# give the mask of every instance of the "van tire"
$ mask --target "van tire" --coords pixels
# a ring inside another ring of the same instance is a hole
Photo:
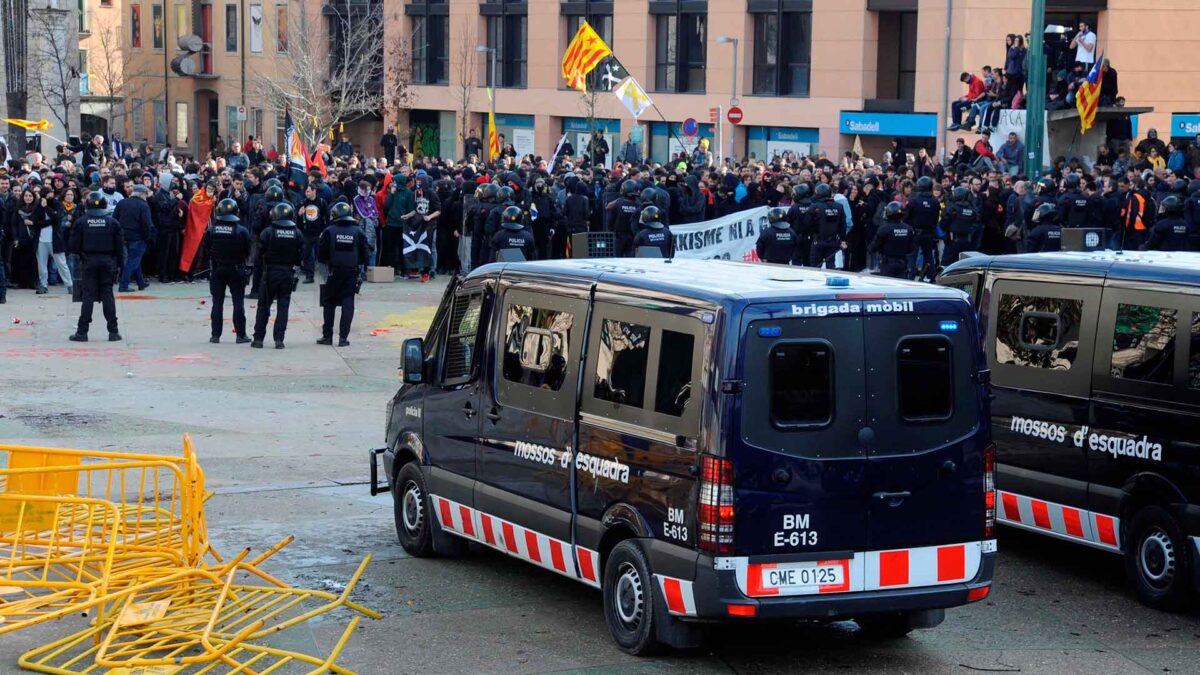
[[[856,619],[863,636],[872,639],[898,639],[906,637],[914,628],[907,614],[882,614],[868,616]]]
[[[1191,573],[1188,539],[1172,515],[1161,506],[1151,505],[1139,509],[1133,516],[1124,542],[1126,571],[1141,602],[1150,607],[1165,611],[1178,611],[1186,606],[1191,596]]]
[[[417,462],[409,462],[401,468],[392,484],[395,526],[400,544],[407,553],[415,557],[428,557],[433,554],[431,521],[434,517],[424,479]]]
[[[602,588],[604,614],[614,640],[623,651],[638,656],[651,655],[661,647],[656,635],[655,619],[657,599],[654,590],[654,580],[641,545],[636,539],[627,539],[617,544],[608,555],[605,564]]]

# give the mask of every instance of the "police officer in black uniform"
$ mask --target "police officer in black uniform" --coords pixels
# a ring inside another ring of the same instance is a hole
[[[497,198],[498,188],[494,183],[484,183],[476,188],[476,207],[469,216],[470,220],[468,224],[471,232],[471,265],[472,269],[480,266],[488,262],[487,254],[490,241],[486,236],[487,220]]]
[[[789,222],[790,209],[786,210],[780,207],[776,207],[769,210],[767,216],[769,226],[762,230],[756,243],[756,251],[759,259],[763,262],[786,265],[791,263],[796,257],[799,244],[799,238]]]
[[[486,264],[495,260],[495,249],[491,247],[493,239],[502,228],[502,215],[509,206],[514,206],[513,198],[514,194],[513,189],[507,185],[501,185],[495,188],[495,197],[488,212],[485,222],[483,241],[484,245],[484,257],[482,262]]]
[[[75,342],[86,342],[95,302],[100,300],[107,324],[109,341],[120,341],[113,289],[113,285],[125,263],[126,252],[122,229],[119,223],[108,214],[108,206],[103,193],[93,192],[87,196],[84,215],[72,226],[71,251],[80,256],[81,279],[75,282],[81,284],[82,304],[76,333],[68,338]]]
[[[258,299],[263,273],[262,266],[256,262],[261,258],[257,250],[257,243],[262,232],[271,222],[271,213],[276,205],[285,201],[286,196],[281,183],[276,179],[270,179],[262,201],[258,205],[258,210],[251,215],[250,232],[255,250],[253,258],[256,261],[253,268],[251,290],[249,295],[251,299]]]
[[[891,278],[908,278],[908,258],[917,250],[916,231],[908,224],[903,221],[903,206],[896,200],[885,205],[883,213],[885,223],[879,227],[875,237],[868,247],[868,253],[881,255],[880,274]]]
[[[1057,212],[1059,224],[1063,227],[1084,227],[1100,224],[1100,218],[1099,207],[1095,199],[1085,194],[1080,188],[1081,181],[1078,174],[1069,174],[1063,179],[1066,190],[1057,200]]]
[[[259,240],[259,257],[255,264],[264,268],[263,286],[257,309],[252,348],[262,348],[267,326],[270,316],[272,301],[277,301],[278,309],[273,331],[275,349],[283,349],[289,313],[291,293],[295,290],[298,279],[295,275],[295,267],[301,263],[304,249],[304,237],[294,222],[294,208],[286,202],[279,202],[272,210],[270,215],[272,222],[261,234]]]
[[[1188,195],[1184,203],[1184,218],[1188,225],[1189,235],[1189,251],[1200,251],[1200,179],[1190,181],[1187,189]]]
[[[1156,221],[1145,244],[1144,243],[1140,250],[1174,251],[1188,251],[1189,235],[1189,230],[1187,222],[1183,217],[1184,207],[1179,195],[1170,194],[1162,199],[1159,211],[1160,216]]]
[[[210,342],[219,343],[223,328],[223,306],[227,288],[232,299],[234,329],[238,345],[251,341],[246,334],[246,319],[244,309],[244,296],[247,277],[245,264],[252,248],[252,240],[249,230],[240,223],[238,202],[227,198],[221,200],[214,210],[214,222],[209,226],[204,237],[212,267],[210,278],[210,292],[212,297]]]
[[[635,253],[639,251],[641,247],[653,247],[658,249],[662,258],[672,258],[674,254],[674,248],[673,237],[668,226],[663,219],[661,210],[656,205],[647,205],[642,211],[639,217],[640,228],[633,241],[633,249]]]
[[[916,270],[916,253],[909,256],[909,275],[919,280],[931,281],[939,266],[936,230],[941,208],[936,198],[932,196],[933,179],[925,175],[917,180],[915,193],[908,203],[905,213],[906,222],[912,227],[916,235],[917,247],[923,259],[922,269]]]
[[[331,207],[330,214],[331,225],[322,233],[318,246],[317,259],[329,267],[329,276],[325,285],[324,318],[321,337],[316,344],[331,345],[335,311],[340,305],[342,313],[340,321],[338,347],[349,346],[348,337],[353,319],[356,294],[359,282],[359,268],[369,262],[369,251],[365,235],[355,219],[353,206],[345,202],[337,202]]]
[[[832,199],[832,190],[828,184],[820,183],[815,188],[813,201],[808,212],[809,227],[814,234],[810,258],[810,266],[819,267],[823,264],[829,269],[834,269],[835,254],[846,247],[843,241],[845,222],[845,213],[840,204]]]
[[[525,260],[536,260],[536,244],[534,236],[524,225],[523,220],[524,214],[520,207],[511,204],[502,211],[499,230],[492,236],[490,248],[498,260],[501,251],[514,250],[518,251],[523,255]]]
[[[940,224],[949,239],[943,257],[947,264],[957,261],[961,253],[972,249],[975,235],[981,226],[980,215],[972,199],[971,192],[968,188],[960,186],[952,190],[952,201],[943,212]]]
[[[786,218],[796,236],[796,242],[795,253],[791,261],[792,265],[801,266],[807,264],[811,245],[812,233],[808,225],[807,212],[811,205],[810,188],[808,184],[802,182],[793,187],[793,205],[788,209]]]
[[[1051,202],[1047,202],[1038,206],[1031,217],[1033,227],[1026,240],[1026,251],[1030,253],[1059,251],[1061,247],[1061,226],[1058,221],[1057,206]]]
[[[606,229],[615,233],[616,239],[616,255],[620,257],[627,257],[632,255],[632,244],[635,225],[640,215],[642,208],[639,202],[639,187],[636,181],[628,179],[621,184],[619,198],[609,203],[606,207]]]

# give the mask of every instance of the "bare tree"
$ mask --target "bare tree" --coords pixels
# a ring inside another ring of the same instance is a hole
[[[254,72],[252,79],[268,104],[277,110],[289,110],[302,141],[312,150],[337,123],[349,123],[381,112],[385,106],[404,106],[408,97],[408,67],[396,68],[391,78],[385,78],[386,63],[406,62],[408,52],[403,45],[384,46],[383,31],[385,21],[383,0],[369,0],[351,3],[343,1],[326,4],[322,15],[303,16],[300,21],[289,21],[287,52],[280,55],[273,72]],[[306,25],[321,19],[328,21],[328,30],[316,28],[305,29]],[[301,5],[299,12],[308,12],[309,2]],[[319,40],[318,35],[329,36]]]
[[[44,101],[62,130],[64,139],[72,133],[71,122],[72,111],[78,106],[80,91],[77,57],[68,40],[67,22],[73,21],[72,13],[50,7],[29,10],[29,22],[34,48],[28,57],[29,83],[33,91]]]
[[[5,61],[6,90],[5,91],[8,114],[14,118],[25,118],[27,114],[28,91],[27,74],[27,32],[28,0],[0,0],[0,19],[2,19],[4,32],[3,41]],[[23,128],[9,124],[10,155],[23,158],[26,148],[26,133]]]
[[[474,25],[470,21],[459,24],[458,48],[455,52],[451,65],[455,76],[454,83],[456,98],[458,105],[460,150],[465,153],[465,141],[467,132],[470,127],[471,102],[476,86],[479,70],[479,54],[477,50],[477,33]]]

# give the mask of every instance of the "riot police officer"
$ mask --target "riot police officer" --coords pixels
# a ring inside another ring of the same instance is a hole
[[[234,199],[221,199],[214,210],[214,221],[207,229],[205,238],[212,267],[210,277],[210,292],[212,297],[210,342],[219,343],[223,328],[223,306],[227,288],[233,304],[233,321],[237,344],[251,342],[246,333],[246,319],[244,309],[244,295],[247,278],[245,263],[251,251],[252,241],[249,230],[240,223],[238,204]]]
[[[813,201],[808,212],[809,227],[814,234],[809,263],[814,267],[820,267],[823,263],[827,269],[834,269],[835,254],[846,247],[843,241],[845,222],[845,213],[840,204],[832,199],[832,190],[828,184],[820,183],[815,188]]]
[[[359,268],[369,262],[369,251],[365,235],[355,219],[353,206],[345,202],[337,202],[330,209],[331,224],[321,235],[318,245],[318,260],[329,267],[329,276],[325,286],[325,296],[323,300],[324,319],[321,337],[316,344],[331,345],[335,311],[340,305],[342,312],[339,327],[339,347],[349,346],[348,338],[354,314],[354,302],[359,282]]]
[[[491,247],[493,239],[502,228],[502,215],[509,206],[514,206],[513,197],[514,193],[512,188],[507,185],[502,185],[495,188],[495,197],[486,217],[483,236],[484,250],[483,263],[493,262],[495,258],[495,249]]]
[[[788,265],[796,258],[796,252],[800,239],[789,223],[788,217],[791,211],[776,207],[769,210],[767,215],[768,227],[763,229],[756,243],[756,251],[759,259],[763,262]]]
[[[868,253],[881,255],[880,275],[896,278],[908,278],[908,258],[915,252],[917,245],[915,229],[903,221],[903,207],[899,202],[893,201],[884,206],[883,214],[885,223],[879,227],[875,237],[868,247]]]
[[[1045,202],[1036,208],[1031,218],[1033,228],[1026,239],[1026,252],[1044,252],[1059,251],[1061,247],[1061,227],[1058,221],[1057,207],[1051,202]]]
[[[810,188],[808,184],[802,182],[793,187],[793,205],[788,209],[786,218],[796,236],[796,244],[795,253],[791,261],[793,265],[801,266],[807,264],[808,255],[811,249],[812,234],[807,221],[807,212],[811,205]]]
[[[294,208],[286,202],[279,202],[271,211],[271,223],[261,234],[259,240],[259,257],[255,264],[263,267],[264,273],[263,286],[257,309],[252,348],[262,348],[267,324],[270,318],[272,301],[277,301],[278,309],[273,332],[276,349],[283,349],[289,313],[290,297],[296,287],[298,279],[295,275],[295,267],[301,262],[305,245],[304,237],[294,222]]]
[[[931,281],[939,266],[936,230],[941,208],[936,198],[932,196],[933,180],[929,176],[923,176],[917,180],[915,193],[908,203],[905,215],[906,221],[913,229],[916,235],[917,248],[923,261],[920,271],[916,267],[916,252],[909,257],[909,276],[922,280]]]
[[[1175,251],[1184,251],[1188,249],[1189,231],[1188,225],[1183,216],[1183,203],[1179,196],[1174,194],[1170,194],[1162,199],[1159,211],[1160,216],[1156,221],[1145,244],[1140,248],[1144,250]]]
[[[488,262],[487,256],[491,238],[486,238],[486,230],[488,217],[495,204],[499,188],[494,183],[484,183],[476,188],[475,196],[477,201],[474,209],[468,216],[470,220],[468,224],[471,234],[471,265],[472,269]]]
[[[974,237],[981,226],[980,215],[973,202],[969,188],[958,186],[952,190],[952,203],[947,206],[942,215],[940,225],[949,238],[949,242],[945,249],[943,258],[949,264],[957,260],[962,252],[971,250],[974,246]]]
[[[536,243],[532,233],[523,224],[524,213],[519,206],[509,205],[503,211],[500,218],[500,228],[493,236],[491,240],[491,249],[498,258],[501,251],[514,250],[518,251],[523,255],[525,260],[536,260]]]
[[[1200,180],[1192,180],[1187,187],[1188,195],[1184,203],[1185,214],[1184,218],[1188,225],[1189,233],[1189,251],[1200,251]]]
[[[637,181],[627,179],[621,185],[619,198],[609,203],[606,207],[606,229],[615,233],[616,241],[616,255],[621,257],[632,256],[632,245],[635,224],[640,215],[642,208],[639,202],[639,193]]]
[[[1078,174],[1068,174],[1064,179],[1065,192],[1057,199],[1057,215],[1061,227],[1084,227],[1095,224],[1099,225],[1099,209],[1094,199],[1083,193],[1080,187],[1080,178]]]
[[[653,187],[646,187],[641,192],[638,199],[641,210],[636,221],[632,225],[633,233],[635,237],[642,228],[641,215],[647,206],[655,206],[659,208],[658,217],[659,222],[667,223],[666,213],[658,205],[659,192],[657,188]],[[633,250],[636,254],[636,243]]]
[[[101,192],[93,192],[88,195],[83,216],[72,228],[71,250],[80,257],[81,279],[82,303],[77,331],[68,339],[75,342],[87,342],[94,304],[99,299],[107,324],[109,341],[120,341],[113,289],[118,273],[124,266],[126,253],[122,229],[118,222],[110,216],[107,201]]]
[[[276,179],[269,179],[263,200],[258,204],[258,210],[251,215],[250,232],[252,239],[253,257],[255,261],[252,273],[252,279],[249,297],[253,299],[258,299],[263,273],[262,266],[256,262],[261,257],[257,249],[260,236],[262,232],[271,222],[271,213],[276,205],[285,201],[285,193],[281,183]]]
[[[633,241],[633,249],[635,254],[643,247],[652,247],[658,249],[662,258],[672,258],[674,254],[673,237],[668,226],[663,219],[661,210],[656,205],[647,205],[643,209],[639,217],[640,228]]]

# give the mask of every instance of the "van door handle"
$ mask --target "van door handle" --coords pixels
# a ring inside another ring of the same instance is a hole
[[[911,491],[902,491],[890,492],[882,491],[873,494],[874,498],[885,501],[898,500],[907,498],[911,496]]]
[[[468,402],[463,406],[462,410],[467,419],[470,419],[474,417],[476,413],[471,404]]]
[[[487,413],[486,417],[494,423],[500,422],[501,416],[497,408],[493,408],[492,410]]]

